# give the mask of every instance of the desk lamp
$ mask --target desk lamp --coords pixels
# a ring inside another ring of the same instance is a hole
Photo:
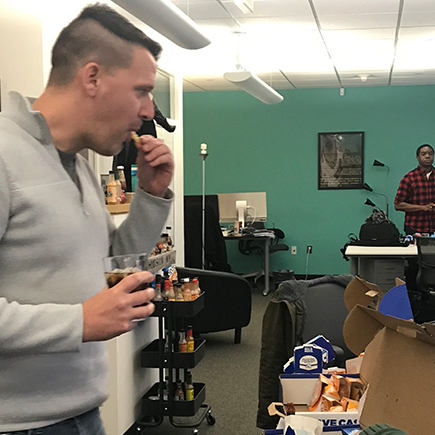
[[[367,205],[372,206],[370,207],[375,207],[375,208],[377,207],[376,204],[375,204],[368,198],[367,198],[364,204]]]
[[[390,168],[385,164],[376,159],[374,159],[373,164],[373,166],[378,167],[385,167],[387,168],[387,172],[386,189],[387,194],[388,196],[389,188],[389,176]],[[388,216],[388,213],[387,214]]]
[[[388,217],[389,208],[388,201],[388,197],[385,195],[381,193],[375,192],[373,190],[367,183],[364,183],[363,186],[364,189],[376,194],[384,197],[386,202],[386,216]],[[368,201],[372,202],[368,198],[365,203],[367,205],[371,205],[366,202]],[[374,204],[373,206],[375,206]]]

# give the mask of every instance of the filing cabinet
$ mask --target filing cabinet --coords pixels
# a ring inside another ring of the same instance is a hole
[[[359,262],[359,276],[368,281],[378,285],[382,290],[387,291],[395,286],[395,279],[396,277],[404,279],[404,258],[388,258],[360,257]]]

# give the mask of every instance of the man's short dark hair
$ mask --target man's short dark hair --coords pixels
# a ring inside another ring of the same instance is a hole
[[[67,26],[60,33],[54,45],[52,52],[52,68],[48,84],[62,86],[70,83],[79,69],[88,63],[94,61],[110,72],[120,68],[128,68],[133,62],[133,46],[145,47],[157,61],[162,49],[160,45],[146,35],[125,18],[110,7],[98,3],[84,8],[78,16]]]
[[[434,152],[434,148],[431,145],[427,144],[423,144],[419,146],[416,151],[416,156],[418,156],[422,148],[427,147],[429,147],[432,151],[433,152]]]

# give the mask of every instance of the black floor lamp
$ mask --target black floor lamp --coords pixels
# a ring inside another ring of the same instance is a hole
[[[203,143],[202,142],[200,150],[200,156],[202,160],[202,245],[202,269],[205,269],[205,161],[208,156],[207,149],[207,144]]]

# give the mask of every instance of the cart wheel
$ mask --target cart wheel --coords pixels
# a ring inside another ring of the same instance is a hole
[[[216,421],[215,417],[211,414],[211,410],[210,412],[209,410],[206,416],[207,423],[211,426],[213,426],[214,425]]]

